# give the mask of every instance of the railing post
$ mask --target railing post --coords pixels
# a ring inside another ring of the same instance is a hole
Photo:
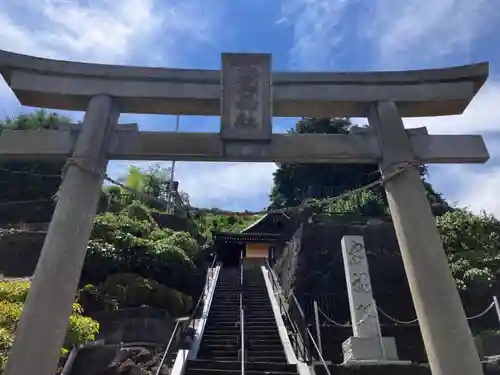
[[[497,316],[499,322],[500,324],[500,305],[497,297],[495,296],[493,296],[494,303]]]
[[[314,311],[315,321],[317,336],[318,345],[320,353],[321,354],[323,354],[322,342],[321,338],[321,334],[319,318],[319,310],[318,305],[316,300],[314,300]]]

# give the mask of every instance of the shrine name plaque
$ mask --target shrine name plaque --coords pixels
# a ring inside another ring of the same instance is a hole
[[[221,136],[224,140],[233,141],[270,141],[272,133],[271,71],[271,54],[222,54],[222,96]]]

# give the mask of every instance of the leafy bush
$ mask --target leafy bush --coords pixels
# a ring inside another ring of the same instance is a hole
[[[17,302],[24,302],[28,294],[29,288],[30,283],[21,281],[14,282],[8,281],[0,281],[0,301]]]
[[[68,330],[65,342],[65,348],[71,348],[77,345],[82,344],[95,339],[95,335],[99,332],[99,323],[91,318],[86,316],[81,315],[81,313],[73,313],[70,317],[68,323]],[[82,311],[81,307],[79,311]]]
[[[473,288],[475,293],[481,293],[493,287],[497,287],[500,279],[500,221],[493,216],[485,213],[478,215],[464,209],[456,209],[437,218],[437,224],[450,265],[453,274],[459,289],[465,291]]]
[[[144,221],[152,221],[152,217],[151,216],[148,208],[144,205],[139,202],[135,201],[130,204],[127,208],[127,212],[129,217],[139,220]]]
[[[180,249],[191,259],[195,257],[199,251],[199,246],[196,240],[192,236],[185,232],[175,232],[170,236],[164,239],[169,242],[173,245]],[[163,242],[165,241],[160,241]]]
[[[329,205],[328,210],[333,213],[338,213],[355,214],[372,217],[375,217],[387,215],[387,208],[384,201],[381,196],[371,191],[362,191],[346,198],[335,201]]]
[[[86,261],[83,269],[82,278],[84,283],[98,284],[104,282],[109,275],[119,273],[133,273],[148,279],[152,279],[177,290],[189,294],[196,294],[199,287],[199,276],[192,259],[199,251],[199,247],[195,239],[186,233],[160,229],[157,224],[147,213],[144,206],[137,205],[132,209],[123,211],[117,214],[107,213],[97,216],[94,222],[92,238],[89,242]],[[136,217],[147,215],[147,220],[141,220]],[[136,211],[135,217],[129,216],[129,211]]]
[[[7,359],[7,354],[13,343],[16,327],[21,315],[23,304],[26,298],[29,288],[30,283],[21,281],[4,281],[0,283],[0,359],[1,371],[4,367]],[[95,335],[99,332],[99,324],[91,318],[82,315],[82,307],[78,304],[74,304],[72,313],[69,319],[67,334],[62,352],[63,355],[75,345],[83,344],[87,342],[95,339]]]
[[[147,279],[135,274],[117,274],[109,276],[104,283],[97,287],[90,285],[86,285],[80,292],[80,300],[87,307],[88,303],[93,303],[96,307],[96,301],[100,302],[100,308],[111,310],[125,308],[147,306],[166,310],[173,316],[179,316],[185,314],[191,310],[192,306],[192,298],[186,295],[150,279]]]
[[[13,332],[20,318],[22,310],[22,303],[15,303],[3,300],[5,301],[0,301],[0,327],[10,330]]]

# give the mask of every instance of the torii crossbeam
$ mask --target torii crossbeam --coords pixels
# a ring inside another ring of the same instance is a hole
[[[443,69],[393,72],[331,73],[271,73],[271,56],[266,54],[222,54],[222,71],[130,67],[79,63],[43,59],[0,51],[0,72],[22,104],[31,106],[86,111],[82,126],[58,131],[3,131],[0,137],[0,160],[24,159],[71,158],[62,183],[58,200],[8,361],[6,375],[32,374],[51,375],[55,372],[83,262],[102,183],[102,175],[109,159],[136,160],[178,160],[331,163],[378,163],[383,173],[390,173],[395,166],[434,163],[484,163],[490,158],[480,135],[428,135],[425,129],[405,131],[401,117],[450,115],[462,113],[488,77],[488,63]],[[434,375],[481,375],[482,371],[479,359],[427,199],[418,168],[409,167],[385,183],[390,208],[431,368]],[[147,113],[221,116],[221,133],[174,133],[140,132],[133,128],[116,126],[120,113]],[[272,134],[272,116],[293,117],[354,116],[368,118],[370,129],[349,135],[299,134]]]

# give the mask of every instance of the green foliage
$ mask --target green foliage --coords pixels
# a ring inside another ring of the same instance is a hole
[[[424,185],[426,189],[427,197],[432,211],[435,216],[440,216],[445,214],[445,213],[453,211],[454,208],[448,203],[440,193],[435,192],[431,184],[424,180]]]
[[[99,332],[99,323],[91,318],[81,314],[83,310],[80,305],[73,313],[70,317],[68,323],[68,330],[65,342],[65,348],[71,348],[77,345],[82,344],[95,339],[95,335]]]
[[[279,164],[277,169],[274,173],[274,184],[270,195],[271,203],[271,208],[288,207],[296,206],[305,201],[312,203],[311,211],[318,210],[317,200],[338,196],[344,193],[376,181],[381,177],[377,165],[372,164]],[[310,133],[335,134],[348,134],[359,127],[352,124],[349,118],[302,118],[290,132],[299,134]],[[384,215],[388,212],[385,193],[381,185],[370,188],[371,196],[366,200],[357,202],[352,198],[337,203],[330,209],[334,212],[352,212],[371,215]],[[428,198],[434,215],[441,215],[452,210],[451,206],[446,202],[442,196],[434,191],[431,185],[424,180]],[[420,170],[423,179],[428,170],[423,165]],[[385,207],[380,206],[381,202]]]
[[[20,318],[24,302],[26,298],[30,283],[21,281],[4,281],[0,283],[0,366],[3,371],[7,358],[7,354],[13,343],[16,327]],[[99,332],[99,324],[91,318],[82,315],[82,307],[75,303],[73,306],[72,313],[69,319],[67,333],[62,354],[67,353],[69,349],[76,345],[82,344],[95,339],[95,335]]]
[[[29,113],[20,115],[13,118],[8,118],[2,121],[0,119],[0,129],[13,130],[40,130],[49,129],[58,130],[60,122],[67,122],[71,121],[68,117],[60,115],[54,112],[50,113],[43,109],[42,109]]]
[[[163,309],[167,311],[173,316],[180,316],[190,311],[192,307],[192,299],[188,296],[153,280],[144,278],[138,275],[132,274],[114,274],[107,278],[105,282],[97,287],[86,285],[84,293],[90,293],[94,299],[99,301],[103,304],[105,309],[110,310],[125,308],[147,306]]]
[[[257,215],[251,214],[247,215],[229,214],[221,214],[216,211],[213,213],[209,211],[199,211],[194,215],[194,219],[201,235],[208,239],[208,243],[211,243],[211,231],[236,232],[240,232],[247,227],[260,218],[261,215]]]
[[[273,175],[274,183],[270,196],[272,208],[295,206],[307,199],[320,199],[337,195],[377,180],[379,178],[377,165],[351,164],[279,164]],[[339,134],[348,134],[353,125],[349,119],[345,118],[303,118],[297,122],[296,128],[290,131],[297,134],[312,133]]]
[[[353,214],[371,217],[378,217],[388,215],[388,209],[381,197],[371,191],[363,191],[345,198],[336,201],[328,205],[328,211],[332,213],[349,214]]]
[[[497,288],[500,280],[500,221],[491,215],[484,213],[476,215],[466,209],[456,209],[437,218],[437,224],[452,271],[459,289],[476,293],[481,293],[492,288]]]
[[[6,301],[15,303],[18,302],[24,302],[27,296],[29,290],[30,282],[19,281],[15,282],[7,281],[0,281],[0,301]]]
[[[13,330],[18,322],[22,311],[23,304],[18,302],[0,301],[0,326],[7,329]]]
[[[170,245],[173,250],[174,248],[179,249],[181,253],[185,254],[189,259],[194,259],[198,253],[200,249],[198,244],[196,240],[189,234],[185,232],[173,232],[170,236],[157,239],[155,247],[161,251],[161,248]]]
[[[155,280],[170,287],[189,294],[195,293],[198,277],[198,273],[192,260],[200,250],[196,240],[186,233],[160,229],[144,206],[137,205],[132,209],[128,208],[118,213],[105,213],[97,216],[94,223],[91,239],[88,245],[87,256],[83,271],[83,281],[90,283],[102,283],[110,274],[121,273],[135,273],[145,278]],[[145,220],[138,219],[143,216]],[[134,211],[133,215],[129,214]]]
[[[134,201],[128,206],[127,211],[129,217],[139,220],[144,221],[152,221],[152,218],[148,208],[144,205],[137,201]]]
[[[155,165],[146,170],[141,169],[135,166],[130,166],[127,175],[121,178],[121,182],[127,187],[135,191],[156,198],[143,202],[150,208],[165,210],[166,208],[164,204],[156,200],[164,201],[168,201],[169,191],[170,168],[163,168],[158,165]],[[129,204],[138,198],[134,193],[127,189],[122,189],[121,193],[123,197],[123,203]]]

